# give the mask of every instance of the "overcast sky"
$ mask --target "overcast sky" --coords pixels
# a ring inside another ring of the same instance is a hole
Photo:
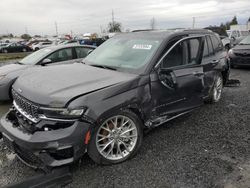
[[[100,28],[106,29],[109,21],[111,21],[111,16],[112,8],[114,11],[115,21],[121,22],[124,30],[142,29],[149,28],[151,18],[154,17],[156,21],[156,28],[160,29],[182,27],[192,27],[192,17],[196,17],[196,27],[204,27],[210,25],[219,24],[231,20],[234,15],[237,15],[239,21],[245,24],[250,15],[250,0],[215,0],[211,1],[201,0],[174,0],[170,1],[162,0],[89,0],[1,0],[0,5],[0,34],[12,33],[16,35],[23,34],[27,30],[30,35],[39,34],[43,35],[47,34],[52,35],[56,33],[55,22],[57,22],[59,34],[72,32],[76,34],[88,32],[95,32],[100,33]]]

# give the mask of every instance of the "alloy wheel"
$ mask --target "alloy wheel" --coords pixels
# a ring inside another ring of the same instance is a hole
[[[213,93],[214,99],[216,102],[220,100],[222,92],[223,85],[223,81],[221,77],[218,77],[216,80],[214,87]]]
[[[134,149],[138,140],[138,131],[136,126],[134,122],[129,118],[125,116],[121,115],[117,115],[108,119],[99,127],[96,138],[96,144],[98,152],[106,159],[111,160],[119,160],[124,158],[128,156]]]

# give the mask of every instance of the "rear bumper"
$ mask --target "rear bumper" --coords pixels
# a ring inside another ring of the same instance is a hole
[[[90,129],[91,125],[85,122],[77,121],[73,122],[71,126],[55,130],[45,131],[37,131],[33,133],[28,132],[20,126],[16,124],[9,120],[9,116],[14,112],[11,111],[1,119],[0,124],[0,131],[2,134],[5,144],[18,155],[19,158],[28,165],[32,167],[38,168],[55,167],[69,164],[77,160],[82,157],[86,150],[85,138],[87,133]],[[40,126],[47,125],[52,125],[56,122],[41,120],[43,121],[39,122]]]

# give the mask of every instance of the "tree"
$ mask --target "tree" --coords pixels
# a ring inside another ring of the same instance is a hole
[[[122,25],[121,24],[121,23],[115,21],[113,22],[109,22],[108,27],[108,31],[112,33],[113,32],[121,32]]]
[[[24,34],[20,36],[22,37],[20,38],[27,40],[31,39],[31,36],[28,34]]]
[[[156,21],[154,17],[150,20],[150,27],[153,31],[155,29],[156,25]]]
[[[237,17],[235,15],[230,23],[230,25],[237,25],[238,24]]]

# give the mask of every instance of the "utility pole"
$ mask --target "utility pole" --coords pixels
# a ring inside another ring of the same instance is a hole
[[[195,26],[195,17],[193,17],[193,23],[192,27],[194,30]]]
[[[73,38],[73,31],[71,29],[71,38]]]
[[[112,21],[113,31],[114,29],[114,12],[112,8]]]
[[[58,35],[58,26],[56,21],[55,23],[56,35],[57,37]]]

